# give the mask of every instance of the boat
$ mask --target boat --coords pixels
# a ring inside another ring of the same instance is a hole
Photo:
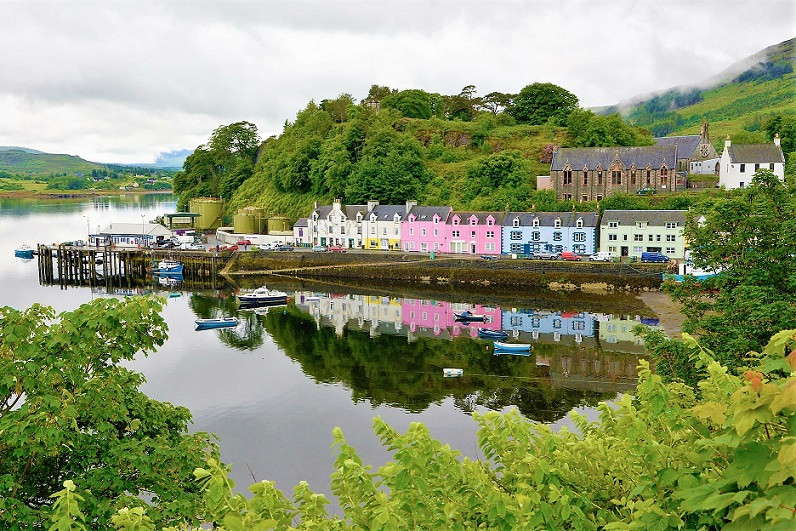
[[[177,298],[181,297],[181,293],[177,292],[170,292],[168,296],[168,298]]]
[[[23,244],[14,250],[15,257],[31,259],[33,258],[34,251],[28,244]]]
[[[250,306],[276,304],[286,304],[288,297],[287,293],[281,291],[269,290],[265,285],[252,291],[238,294],[238,298],[241,304]]]
[[[443,376],[446,377],[461,377],[463,374],[463,369],[457,368],[443,368]]]
[[[524,344],[504,343],[495,341],[493,344],[495,353],[530,353],[531,345],[529,344]]]
[[[482,314],[473,314],[468,310],[458,313],[454,313],[455,320],[468,322],[471,321],[478,321],[482,322],[485,321],[485,316]]]
[[[508,338],[508,334],[501,330],[491,330],[483,328],[478,328],[478,337],[482,339],[487,339],[504,340]]]
[[[183,264],[177,260],[169,259],[164,259],[157,263],[156,265],[149,269],[149,272],[155,274],[178,275],[182,275],[183,271]]]
[[[197,327],[196,330],[222,328],[233,327],[237,326],[239,322],[236,317],[226,317],[224,318],[213,318],[197,319],[195,322]]]

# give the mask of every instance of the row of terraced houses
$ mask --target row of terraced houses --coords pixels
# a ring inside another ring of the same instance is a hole
[[[609,252],[614,256],[640,257],[642,252],[660,252],[674,259],[682,259],[684,255],[683,231],[686,211],[674,210],[606,210],[600,218],[593,212],[482,212],[453,210],[450,206],[421,206],[410,200],[404,205],[380,205],[376,200],[363,205],[344,205],[339,200],[330,205],[316,206],[309,217],[298,220],[293,229],[295,244],[307,246],[337,246],[353,249],[389,250],[409,252],[489,255],[510,254],[525,256],[542,251],[570,251],[584,256],[599,250]]]

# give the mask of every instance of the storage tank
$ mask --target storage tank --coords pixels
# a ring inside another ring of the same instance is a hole
[[[267,221],[264,210],[260,207],[251,206],[240,209],[234,217],[234,232],[241,234],[263,234]]]
[[[289,218],[282,216],[273,216],[268,219],[267,226],[269,234],[276,233],[292,232],[290,224]]]
[[[201,230],[216,229],[222,225],[222,221],[223,199],[219,198],[192,198],[189,203],[190,212],[200,214],[196,221],[196,229]]]

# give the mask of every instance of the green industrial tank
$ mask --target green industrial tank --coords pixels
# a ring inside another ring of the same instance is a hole
[[[190,212],[200,214],[196,221],[196,228],[199,230],[215,229],[221,226],[222,222],[223,199],[219,198],[194,198],[190,200],[189,206]]]
[[[284,216],[273,216],[268,219],[267,226],[269,234],[276,233],[280,233],[291,232],[290,219]]]
[[[263,233],[266,226],[267,220],[264,209],[260,207],[251,206],[240,209],[234,217],[234,232],[240,234],[259,234]]]

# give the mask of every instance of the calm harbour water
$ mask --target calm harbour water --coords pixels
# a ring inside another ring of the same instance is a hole
[[[371,430],[372,419],[378,415],[402,431],[413,421],[423,421],[434,436],[472,457],[477,457],[476,426],[468,412],[518,408],[527,418],[557,426],[570,425],[565,415],[573,409],[594,418],[594,404],[634,388],[635,364],[643,349],[629,331],[637,323],[656,324],[640,303],[641,315],[610,314],[612,299],[607,297],[595,308],[556,303],[523,305],[521,298],[502,305],[484,296],[431,295],[288,284],[271,286],[288,291],[294,301],[289,306],[257,311],[238,311],[232,286],[192,292],[170,287],[178,297],[168,299],[163,313],[169,327],[169,340],[154,355],[138,357],[130,366],[148,378],[143,390],[153,398],[188,407],[194,416],[194,429],[218,434],[224,461],[232,464],[233,477],[241,488],[256,480],[271,479],[288,494],[296,483],[305,479],[313,489],[329,494],[328,484],[334,458],[331,430],[338,425],[366,463],[377,465],[389,459]],[[14,258],[12,250],[22,242],[31,245],[81,239],[112,222],[139,222],[175,210],[175,199],[167,195],[137,195],[64,200],[0,199],[0,304],[22,309],[37,301],[63,312],[107,293],[85,287],[42,286],[38,281],[36,262]],[[454,323],[453,312],[469,309],[487,315],[487,327],[507,331],[511,341],[533,344],[533,357],[493,355],[489,342],[474,339],[476,327]],[[241,321],[237,329],[194,331],[195,318],[237,314]],[[463,379],[442,378],[442,367],[463,367]]]

